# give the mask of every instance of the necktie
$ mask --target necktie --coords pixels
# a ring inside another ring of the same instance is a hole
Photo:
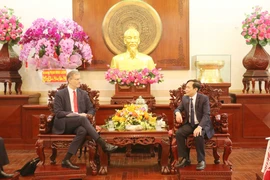
[[[196,126],[195,125],[194,117],[194,113],[193,100],[194,99],[190,98],[190,119],[191,123],[190,121],[192,127]]]
[[[78,112],[78,108],[77,101],[76,91],[73,91],[73,101],[74,105],[73,103],[74,107],[74,112]]]

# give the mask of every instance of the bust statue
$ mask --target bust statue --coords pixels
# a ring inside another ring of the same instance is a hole
[[[149,56],[145,54],[138,52],[138,46],[140,43],[140,35],[138,31],[134,28],[130,28],[124,32],[124,42],[127,48],[127,51],[118,55],[114,56],[111,62],[111,68],[118,69],[121,71],[125,70],[128,71],[136,70],[141,69],[147,68],[151,70],[155,68],[155,65],[152,58]]]

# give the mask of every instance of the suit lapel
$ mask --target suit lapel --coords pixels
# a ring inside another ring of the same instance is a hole
[[[69,92],[67,87],[65,90],[65,96],[69,97],[67,98],[66,107],[67,111],[71,111],[72,108],[71,105],[70,97]]]

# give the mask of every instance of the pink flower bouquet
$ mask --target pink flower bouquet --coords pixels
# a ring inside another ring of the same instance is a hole
[[[18,43],[20,39],[22,32],[23,27],[22,23],[19,22],[19,18],[17,18],[14,14],[13,16],[14,10],[9,8],[8,8],[4,7],[6,8],[0,9],[0,43],[4,44],[7,43],[11,46],[12,46]]]
[[[148,84],[159,83],[164,81],[163,76],[164,75],[159,72],[160,69],[156,69],[150,70],[146,68],[144,69],[129,71],[121,71],[117,69],[114,69],[110,68],[105,74],[105,79],[110,82],[108,83],[115,84],[133,86],[139,86]]]
[[[255,45],[259,43],[262,46],[264,46],[268,44],[266,43],[270,44],[270,16],[268,12],[268,11],[261,12],[262,8],[257,6],[258,7],[253,8],[254,10],[255,11],[250,14],[252,15],[247,15],[245,20],[241,23],[243,24],[242,27],[243,30],[241,34],[246,40],[246,42],[249,46],[250,44]]]
[[[90,47],[88,43],[88,37],[81,27],[77,23],[72,20],[68,20],[58,21],[55,19],[47,20],[40,18],[33,22],[31,27],[27,29],[19,43],[23,45],[22,48],[19,59],[35,66],[36,69],[47,69],[58,68],[73,69],[81,66],[83,62],[91,63],[92,59],[92,52]]]

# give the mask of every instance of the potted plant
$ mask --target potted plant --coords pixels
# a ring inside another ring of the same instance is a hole
[[[245,19],[242,23],[242,30],[241,34],[246,40],[246,44],[251,45],[253,46],[251,50],[245,57],[243,60],[243,64],[246,69],[249,70],[263,70],[268,71],[269,64],[270,58],[269,54],[264,50],[263,46],[270,44],[270,14],[266,11],[262,11],[262,7],[257,6],[252,8],[255,10],[250,14],[247,14]],[[249,74],[253,74],[255,72],[248,72]]]

